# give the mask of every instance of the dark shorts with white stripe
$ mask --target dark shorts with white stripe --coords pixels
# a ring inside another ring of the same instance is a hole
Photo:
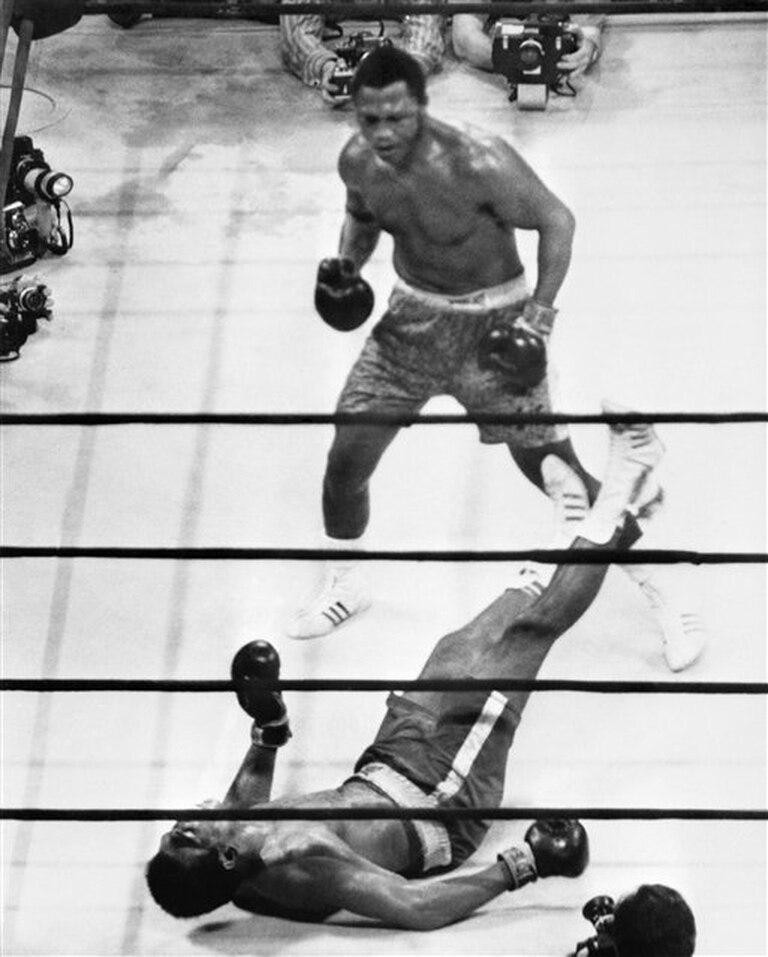
[[[389,694],[387,712],[373,744],[365,751],[355,766],[355,772],[372,763],[381,762],[399,772],[443,808],[498,807],[502,799],[508,754],[519,719],[505,696],[497,692],[460,693],[446,692],[440,696],[440,706],[431,711],[404,695]],[[458,866],[476,851],[491,825],[485,821],[455,820],[446,824],[451,847],[451,863],[445,870]]]

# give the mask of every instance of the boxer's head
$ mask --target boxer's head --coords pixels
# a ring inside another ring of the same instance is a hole
[[[371,148],[383,162],[396,166],[402,164],[409,156],[421,133],[425,107],[427,100],[424,75],[418,63],[412,56],[392,46],[381,46],[363,58],[352,79],[350,88],[361,132]]]
[[[227,866],[226,849],[229,845],[230,822],[212,821],[180,821],[162,837],[159,850],[146,866],[146,878],[149,889],[155,901],[167,912],[176,917],[192,917],[207,913],[226,903],[232,899],[241,877],[233,868]]]
[[[594,898],[584,906],[583,915],[592,922],[597,932],[595,936],[577,945],[574,957],[587,957],[593,955],[603,957],[690,957],[694,954],[696,938],[696,925],[692,911],[682,896],[675,890],[663,885],[642,885],[632,892],[621,897],[615,907],[610,897]]]
[[[620,957],[689,957],[694,953],[696,938],[696,927],[693,913],[683,897],[674,889],[658,884],[639,886],[635,891],[620,898],[614,912],[613,934]]]

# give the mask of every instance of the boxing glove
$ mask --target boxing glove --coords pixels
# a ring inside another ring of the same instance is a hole
[[[532,851],[539,877],[559,876],[578,877],[585,869],[589,860],[589,845],[586,831],[579,821],[572,819],[537,820],[526,832],[525,839]]]
[[[534,823],[525,834],[526,847],[512,847],[500,853],[496,859],[504,865],[510,890],[515,890],[541,877],[560,876],[575,877],[580,875],[586,867],[589,859],[588,837],[580,822],[573,820],[542,820]]]
[[[505,383],[512,392],[521,394],[537,386],[545,376],[547,364],[546,344],[558,311],[529,298],[525,303],[522,313],[513,319],[505,318],[488,330],[480,341],[478,349],[478,361],[481,368],[490,369],[503,373]]]
[[[351,331],[362,325],[371,314],[374,304],[374,296],[372,288],[360,275],[352,260],[344,258],[328,258],[321,261],[318,270],[315,292],[315,308],[323,320],[333,328],[339,331]]]
[[[537,386],[545,377],[547,361],[545,340],[534,332],[515,323],[507,322],[490,328],[481,339],[478,346],[478,363],[480,368],[501,373],[505,384],[513,393],[521,394]]]
[[[291,736],[286,708],[280,691],[270,691],[254,685],[253,681],[273,681],[279,679],[280,663],[279,655],[269,641],[255,640],[243,646],[234,656],[231,667],[231,675],[239,704],[254,720],[252,731],[252,740],[263,747],[278,747],[286,743]]]

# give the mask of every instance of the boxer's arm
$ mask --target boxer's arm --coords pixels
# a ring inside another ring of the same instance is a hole
[[[263,746],[253,742],[246,754],[232,782],[222,803],[222,807],[249,807],[256,803],[262,803],[270,800],[276,758],[277,748]]]
[[[355,265],[359,271],[368,260],[375,250],[381,232],[381,228],[373,214],[368,209],[361,194],[356,190],[348,185],[344,221],[341,232],[339,244],[339,258],[349,258]]]
[[[264,870],[253,882],[254,890],[278,900],[285,906],[301,904],[311,900],[313,908],[325,913],[347,910],[361,916],[374,919],[389,927],[416,930],[431,930],[465,919],[477,909],[509,889],[508,873],[502,864],[497,863],[479,872],[435,881],[411,881],[377,866],[348,849],[345,856],[338,858],[325,853]]]
[[[511,229],[536,230],[539,235],[537,264],[537,280],[532,298],[545,306],[552,306],[567,273],[571,257],[575,218],[566,205],[548,189],[526,162],[506,142],[498,141],[498,148],[492,151],[493,164],[489,168],[485,181],[490,192],[490,202],[497,215]]]

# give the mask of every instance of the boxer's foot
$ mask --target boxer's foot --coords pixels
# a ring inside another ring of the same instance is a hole
[[[286,628],[286,633],[290,638],[301,640],[324,636],[332,632],[355,616],[367,610],[371,604],[370,594],[362,576],[356,566],[351,568],[332,568],[328,570],[319,590],[305,607],[300,609]]]
[[[646,599],[662,632],[662,650],[669,669],[676,672],[689,668],[700,657],[707,643],[707,632],[698,610],[698,603],[685,581],[684,570],[668,566],[626,565],[622,568],[638,586]]]

